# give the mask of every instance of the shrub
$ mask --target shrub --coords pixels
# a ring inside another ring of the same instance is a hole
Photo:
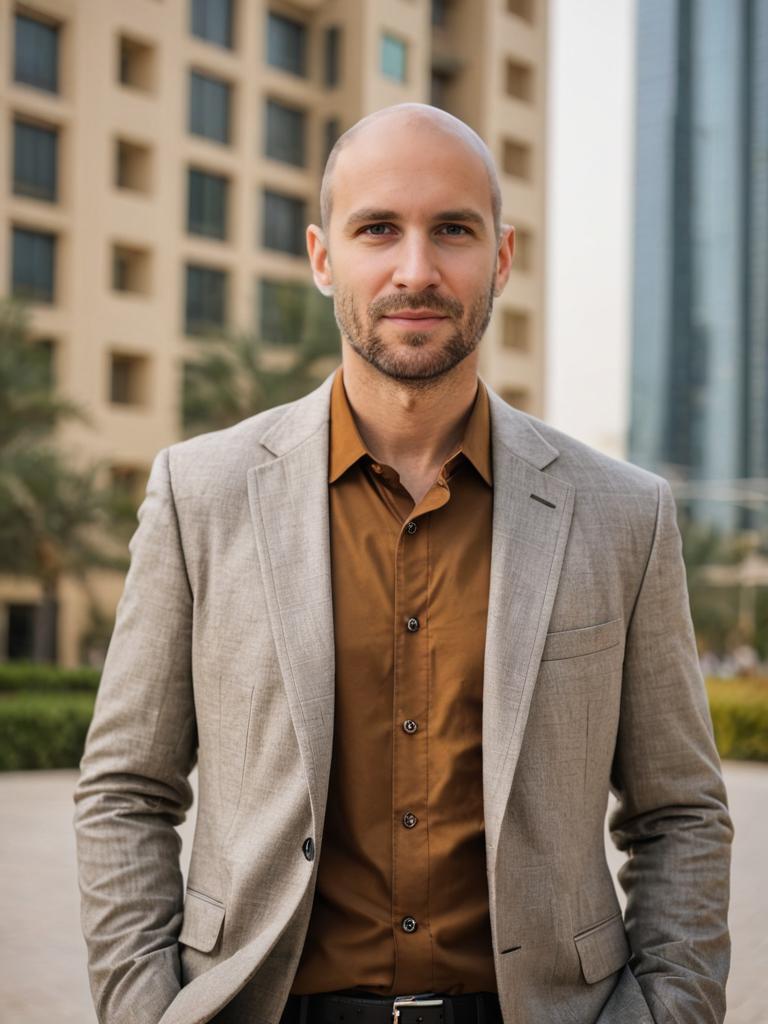
[[[95,695],[80,693],[20,693],[16,694],[0,694],[0,769],[5,771],[77,767],[82,754],[86,735],[93,711]]]
[[[707,684],[710,708],[718,750],[722,758],[768,761],[768,679],[708,679]]]
[[[0,664],[0,692],[51,692],[74,691],[95,693],[99,683],[100,673],[97,669],[86,667],[67,669],[53,665],[34,663],[11,662]]]

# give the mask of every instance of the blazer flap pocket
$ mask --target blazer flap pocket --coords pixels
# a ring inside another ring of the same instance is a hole
[[[579,628],[556,632],[547,633],[541,661],[566,659],[594,653],[617,645],[622,638],[623,619],[617,618],[609,621]]]
[[[574,937],[584,978],[589,983],[594,983],[621,969],[631,956],[621,912]]]
[[[202,952],[209,952],[213,950],[219,938],[225,914],[225,906],[209,896],[188,889],[184,909],[183,923],[178,938],[178,942]]]

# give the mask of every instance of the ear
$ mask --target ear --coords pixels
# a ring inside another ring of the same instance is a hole
[[[330,296],[333,292],[333,285],[332,274],[327,243],[324,233],[318,225],[310,224],[307,229],[306,236],[307,248],[315,285],[323,295]]]
[[[494,294],[498,297],[504,289],[509,276],[514,255],[515,243],[515,228],[510,225],[502,224],[497,255],[497,260],[494,287]]]

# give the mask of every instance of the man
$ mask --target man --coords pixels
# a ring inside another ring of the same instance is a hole
[[[76,793],[80,879],[93,994],[104,1024],[273,1024],[300,1021],[549,1024],[709,1024],[722,1020],[729,949],[726,919],[731,828],[697,660],[673,500],[664,479],[607,457],[508,406],[477,377],[478,346],[513,259],[513,229],[501,225],[498,183],[489,150],[465,124],[433,108],[408,103],[367,117],[341,138],[328,162],[321,195],[322,224],[306,234],[315,283],[333,298],[342,338],[342,369],[307,398],[161,452],[154,463]],[[192,799],[187,777],[197,758],[200,805],[184,902],[175,831]],[[611,821],[613,839],[630,855],[621,875],[628,901],[623,918],[604,857],[603,820],[610,786],[619,800]]]

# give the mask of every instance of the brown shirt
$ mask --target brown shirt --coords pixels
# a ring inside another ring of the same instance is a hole
[[[336,668],[335,727],[329,794],[314,904],[302,957],[292,986],[294,995],[357,988],[380,994],[495,991],[484,845],[481,736],[483,668],[489,578],[493,500],[488,396],[481,381],[460,450],[445,463],[435,483],[416,507],[393,469],[372,459],[357,430],[338,370],[332,390],[329,492]]]

